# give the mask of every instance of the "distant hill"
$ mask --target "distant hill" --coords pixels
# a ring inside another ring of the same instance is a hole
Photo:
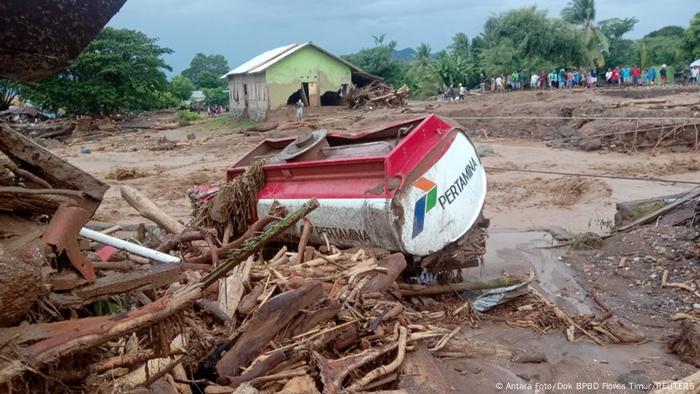
[[[417,52],[412,48],[403,48],[405,49],[398,50],[394,50],[392,54],[393,58],[400,60],[410,61],[411,60],[416,56]]]

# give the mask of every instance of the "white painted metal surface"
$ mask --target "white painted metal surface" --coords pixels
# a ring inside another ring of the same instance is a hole
[[[455,139],[442,158],[411,185],[404,186],[403,191],[397,195],[398,202],[404,209],[404,223],[401,227],[400,239],[405,252],[420,256],[427,255],[458,239],[466,233],[476,221],[484,203],[486,194],[486,176],[484,168],[479,159],[475,147],[464,133],[459,132]]]

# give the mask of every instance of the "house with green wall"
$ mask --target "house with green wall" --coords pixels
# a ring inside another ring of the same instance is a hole
[[[269,111],[292,105],[301,99],[306,106],[313,107],[328,105],[342,105],[350,84],[360,86],[382,78],[366,73],[355,66],[312,43],[308,42],[303,44],[291,44],[267,51],[249,60],[221,77],[228,79],[230,108],[232,116],[263,120]]]

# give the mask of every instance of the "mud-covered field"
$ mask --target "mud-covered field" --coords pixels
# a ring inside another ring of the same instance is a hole
[[[456,392],[499,392],[496,382],[524,384],[506,392],[537,392],[527,383],[546,382],[563,385],[538,392],[634,392],[628,384],[683,378],[695,368],[666,352],[666,344],[677,331],[679,323],[671,320],[672,314],[693,308],[692,296],[677,289],[659,289],[657,283],[664,268],[688,276],[688,255],[676,260],[669,250],[676,244],[673,235],[646,246],[648,239],[634,233],[625,239],[613,238],[599,251],[572,253],[565,248],[543,249],[555,243],[543,230],[556,225],[572,233],[591,231],[602,235],[611,228],[617,202],[685,192],[694,185],[669,181],[700,182],[700,157],[695,149],[695,116],[700,124],[700,91],[681,88],[637,89],[548,91],[469,95],[464,103],[410,102],[408,107],[365,111],[333,107],[309,110],[303,126],[292,125],[293,110],[275,112],[269,121],[281,129],[264,132],[246,131],[237,122],[205,121],[171,130],[132,129],[94,140],[77,140],[52,146],[54,152],[113,186],[93,219],[108,223],[138,223],[144,219],[119,197],[118,185],[136,186],[177,219],[190,217],[191,208],[185,193],[190,186],[223,180],[226,168],[264,138],[318,128],[345,131],[359,131],[391,121],[435,113],[468,130],[479,147],[489,176],[486,215],[492,220],[485,267],[465,271],[465,279],[507,272],[526,275],[531,269],[535,275],[534,285],[547,297],[571,313],[604,313],[591,294],[593,288],[602,302],[631,329],[646,337],[641,343],[599,346],[586,340],[570,343],[560,330],[541,332],[532,328],[512,327],[493,318],[462,330],[477,338],[545,355],[545,363],[516,363],[487,357],[440,361],[446,390]],[[688,118],[677,120],[608,120],[580,119],[593,116],[620,117]],[[576,387],[575,383],[610,383],[608,388]],[[541,119],[480,119],[476,117],[513,117],[537,117]],[[164,136],[169,141],[167,149],[158,148]],[[632,178],[664,178],[666,182]],[[80,153],[80,147],[90,148],[91,154]]]

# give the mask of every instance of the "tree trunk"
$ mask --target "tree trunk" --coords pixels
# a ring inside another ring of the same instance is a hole
[[[0,248],[0,296],[0,326],[11,326],[19,322],[31,306],[39,297],[41,290],[41,277],[40,268],[30,263],[16,258]]]

